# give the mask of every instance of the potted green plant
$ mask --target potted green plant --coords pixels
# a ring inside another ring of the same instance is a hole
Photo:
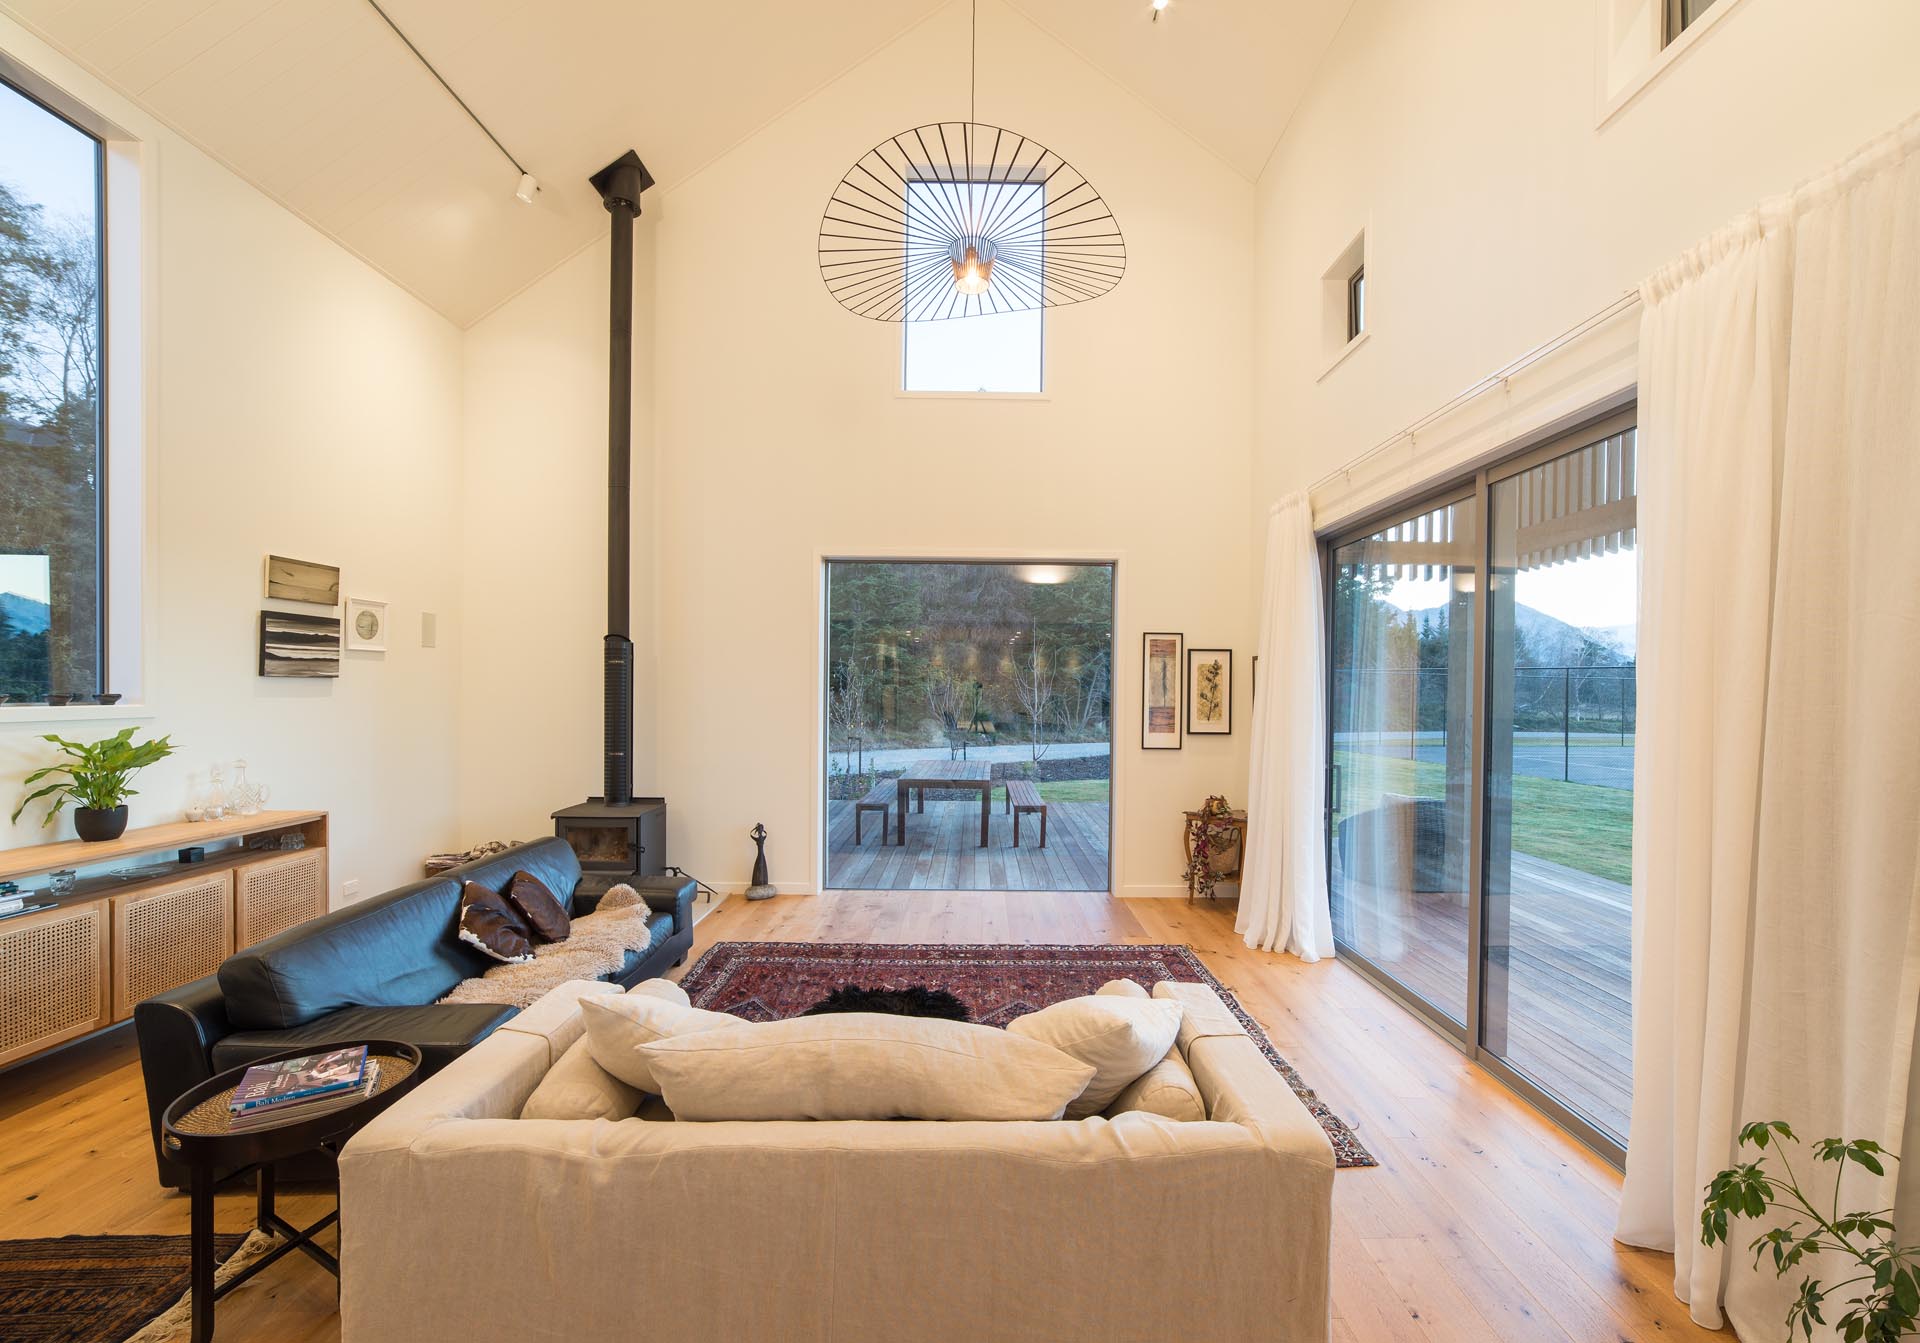
[[[1853,1275],[1829,1285],[1809,1276],[1803,1280],[1786,1316],[1787,1333],[1811,1339],[1816,1326],[1826,1327],[1827,1297],[1854,1287],[1833,1327],[1846,1343],[1890,1343],[1913,1336],[1920,1316],[1920,1246],[1898,1244],[1890,1207],[1857,1212],[1841,1210],[1841,1184],[1850,1163],[1884,1180],[1887,1161],[1899,1159],[1872,1140],[1822,1139],[1812,1149],[1816,1161],[1833,1163],[1837,1167],[1830,1205],[1803,1192],[1782,1143],[1800,1141],[1785,1122],[1765,1121],[1747,1124],[1739,1133],[1739,1144],[1777,1155],[1783,1175],[1770,1175],[1760,1160],[1735,1166],[1716,1175],[1707,1187],[1701,1215],[1703,1245],[1728,1242],[1730,1218],[1762,1219],[1771,1211],[1784,1221],[1755,1238],[1750,1247],[1757,1267],[1768,1261],[1782,1278],[1816,1255],[1839,1261],[1840,1271]]]
[[[29,774],[23,782],[28,787],[47,779],[53,779],[24,797],[11,816],[15,823],[30,804],[46,796],[54,799],[42,824],[49,824],[70,801],[75,804],[74,819],[76,832],[83,841],[96,842],[117,839],[126,829],[128,814],[127,799],[136,793],[129,785],[132,776],[141,769],[171,755],[175,749],[168,737],[137,743],[132,740],[137,729],[128,727],[111,737],[94,743],[78,743],[50,733],[42,739],[55,744],[66,758]]]

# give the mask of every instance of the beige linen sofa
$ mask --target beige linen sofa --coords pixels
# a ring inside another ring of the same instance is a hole
[[[516,1116],[543,1074],[582,1033],[578,998],[616,987],[577,982],[555,990],[405,1098],[350,1141],[341,1158],[343,1343],[585,1342],[600,1339],[794,1341],[1184,1340],[1324,1343],[1329,1334],[1329,1247],[1334,1156],[1323,1131],[1206,985],[1170,986],[1187,1010],[1179,1042],[1207,1105],[1207,1122],[1178,1122],[1138,1111],[1056,1122],[723,1122],[519,1120]]]

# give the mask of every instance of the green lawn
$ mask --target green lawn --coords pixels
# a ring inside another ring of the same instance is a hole
[[[1522,852],[1625,885],[1631,881],[1631,826],[1632,794],[1629,790],[1518,775],[1513,779],[1513,846]],[[1342,817],[1370,808],[1383,793],[1425,797],[1445,796],[1445,766],[1438,762],[1419,762],[1340,750],[1335,759],[1341,770]]]
[[[1110,792],[1110,779],[1089,779],[1085,780],[1044,781],[1037,784],[1042,799],[1048,802],[1107,802]],[[993,793],[994,804],[1003,805],[1005,800],[1005,787],[996,787]]]

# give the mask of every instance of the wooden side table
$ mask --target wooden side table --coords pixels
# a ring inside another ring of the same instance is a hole
[[[213,1337],[215,1301],[296,1248],[338,1278],[338,1259],[313,1243],[315,1235],[339,1221],[339,1207],[303,1230],[293,1227],[275,1213],[273,1163],[319,1149],[337,1158],[340,1148],[358,1130],[421,1081],[421,1052],[403,1041],[338,1042],[283,1051],[255,1061],[272,1062],[366,1043],[370,1060],[378,1060],[380,1066],[374,1092],[358,1102],[317,1117],[290,1116],[282,1123],[237,1133],[231,1131],[229,1105],[233,1091],[252,1064],[228,1070],[189,1090],[168,1107],[162,1121],[162,1141],[168,1155],[191,1169],[191,1255],[192,1343],[206,1343]],[[256,1228],[285,1236],[286,1241],[216,1289],[214,1254],[214,1188],[220,1172],[250,1168],[256,1169]]]
[[[1247,840],[1247,813],[1243,810],[1235,810],[1229,814],[1228,823],[1236,833],[1231,869],[1214,871],[1218,880],[1236,880],[1242,875]],[[1199,811],[1186,811],[1184,815],[1183,849],[1185,858],[1190,861],[1193,854],[1195,836],[1206,813]],[[1189,901],[1193,897],[1189,889]]]

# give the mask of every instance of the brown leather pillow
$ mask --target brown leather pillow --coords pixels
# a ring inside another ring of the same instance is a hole
[[[515,873],[506,892],[506,898],[530,927],[539,940],[549,942],[566,940],[570,932],[570,920],[566,911],[548,887],[531,873],[522,870]]]
[[[525,919],[507,898],[475,882],[468,881],[462,889],[458,937],[491,958],[504,963],[522,963],[533,959],[532,929]]]

